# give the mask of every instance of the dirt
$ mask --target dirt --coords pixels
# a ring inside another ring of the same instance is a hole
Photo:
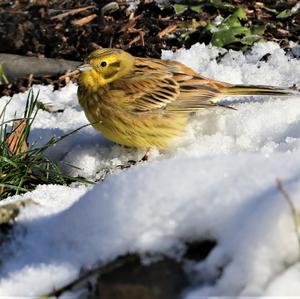
[[[216,0],[204,1],[200,6],[199,1],[184,1],[190,4],[183,12],[176,13],[174,3],[170,2],[160,5],[150,0],[141,1],[135,8],[130,8],[129,1],[110,1],[82,0],[78,1],[56,0],[38,0],[34,1],[26,0],[5,1],[1,0],[0,5],[0,52],[31,56],[40,56],[73,60],[83,60],[88,53],[100,47],[110,47],[121,48],[136,56],[160,57],[162,50],[176,50],[183,47],[187,48],[198,42],[208,44],[211,40],[211,33],[206,27],[219,15],[226,19],[238,5],[245,9],[248,18],[247,23],[251,25],[261,25],[268,24],[263,36],[267,40],[277,41],[283,48],[287,47],[289,41],[300,42],[300,12],[283,19],[278,19],[270,10],[282,11],[291,8],[296,4],[297,0],[279,1],[265,0],[259,1],[234,0],[220,1]],[[31,78],[21,78],[17,81],[0,87],[0,94],[11,94],[25,89],[33,83],[40,83],[47,84],[52,82],[56,83],[58,77]],[[231,48],[239,49],[239,43],[227,46]],[[194,10],[195,5],[202,8],[200,12]],[[61,82],[58,87],[65,83]],[[109,4],[112,8],[108,9]]]

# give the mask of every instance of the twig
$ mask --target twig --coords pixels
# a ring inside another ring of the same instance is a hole
[[[63,75],[58,78],[58,81],[62,81],[66,79],[68,77],[72,77],[78,75],[79,75],[80,71],[76,69],[77,70],[74,70]]]
[[[39,297],[39,299],[45,298],[58,297],[62,294],[67,291],[69,291],[82,282],[97,274],[100,275],[111,271],[122,266],[124,263],[136,261],[140,258],[134,255],[127,255],[123,257],[122,257],[107,264],[102,266],[96,267],[88,271],[84,274],[61,288],[55,290],[45,295]]]
[[[33,74],[31,74],[33,73],[29,74],[28,79],[28,86],[31,86],[33,82]]]
[[[141,35],[139,35],[137,36],[128,43],[129,48],[130,47],[137,42],[141,40]]]
[[[144,46],[144,37],[145,33],[142,31],[139,30],[135,31],[139,33],[139,35],[134,38],[134,39],[129,42],[128,46],[130,47],[134,44],[140,41],[141,41],[142,46]]]
[[[173,24],[172,24],[167,27],[158,34],[159,38],[161,38],[170,33],[176,30],[176,29],[178,25],[177,23]]]
[[[72,21],[72,24],[76,26],[82,26],[90,22],[97,17],[97,14],[94,14],[87,16],[77,20]]]
[[[300,241],[299,222],[299,214],[295,206],[288,193],[284,188],[282,183],[280,179],[276,178],[277,188],[281,193],[288,204],[292,213],[293,220],[294,222],[295,230],[297,237],[299,249],[299,255],[300,253]]]
[[[91,47],[97,50],[97,49],[101,49],[102,47],[96,43],[95,42],[91,42],[90,45]]]
[[[118,32],[125,32],[123,33],[130,32],[136,32],[140,30],[141,29],[136,29],[135,27],[137,23],[137,21],[141,19],[143,16],[143,14],[141,14],[136,16],[135,16],[131,18],[129,18],[129,21],[123,26],[122,26]]]
[[[113,39],[113,35],[111,35],[109,43],[109,48],[112,48]]]
[[[60,20],[69,15],[71,15],[79,13],[92,8],[95,8],[94,4],[89,6],[78,8],[72,9],[64,13],[59,14],[50,18],[52,20],[56,20],[54,19]]]

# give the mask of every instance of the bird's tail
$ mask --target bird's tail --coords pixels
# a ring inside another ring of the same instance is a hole
[[[265,96],[300,96],[300,91],[295,89],[296,88],[281,88],[272,86],[254,85],[227,85],[222,91],[222,95],[227,96],[248,96],[252,95]]]

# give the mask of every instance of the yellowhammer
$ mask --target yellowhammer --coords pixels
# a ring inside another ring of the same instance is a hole
[[[189,116],[192,112],[219,106],[219,100],[227,96],[256,95],[267,95],[278,96],[294,94],[295,90],[288,90],[267,86],[232,85],[203,77],[184,65],[176,61],[134,57],[125,51],[117,49],[100,49],[91,53],[86,60],[86,64],[79,66],[80,74],[78,93],[79,102],[91,124],[107,138],[117,143],[131,147],[146,148],[156,147],[163,148],[170,146],[175,139],[182,134]]]

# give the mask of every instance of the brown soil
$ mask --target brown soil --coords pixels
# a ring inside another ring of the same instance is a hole
[[[106,0],[99,1],[93,0],[69,1],[65,0],[38,0],[34,1],[26,0],[0,1],[0,52],[24,55],[32,55],[75,60],[83,60],[86,55],[98,47],[112,47],[124,49],[137,56],[160,57],[162,49],[174,50],[184,47],[188,48],[196,42],[210,43],[212,34],[206,29],[206,25],[217,16],[220,15],[225,18],[232,13],[232,9],[217,4],[220,2],[243,6],[247,14],[249,24],[269,24],[264,34],[264,39],[278,41],[285,48],[289,40],[300,42],[300,12],[284,19],[278,19],[269,9],[276,9],[280,11],[293,7],[297,1],[293,0],[278,1],[268,0],[255,1],[237,0],[218,1],[214,0],[206,1],[200,13],[189,8],[182,12],[177,14],[172,3],[162,6],[151,0],[142,1],[135,9],[130,10],[128,2],[120,0],[115,2],[115,11],[102,8],[112,1]],[[58,78],[23,78],[22,80],[0,88],[0,93],[10,94],[33,83],[50,83]],[[200,1],[185,1],[193,5]],[[229,46],[238,49],[239,44]],[[185,29],[188,34],[183,34]]]

